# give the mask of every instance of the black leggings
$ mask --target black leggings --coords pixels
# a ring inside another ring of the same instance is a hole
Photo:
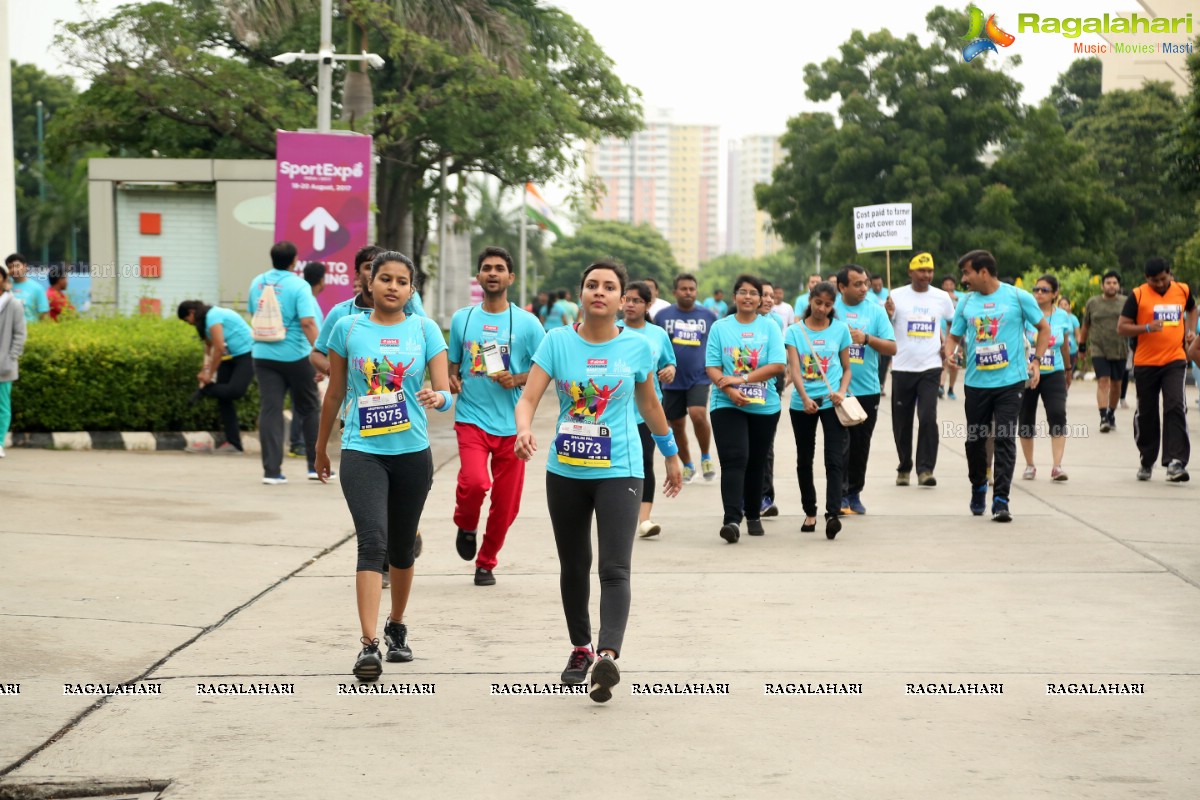
[[[399,570],[413,567],[415,537],[433,478],[433,464],[431,450],[427,448],[420,452],[396,455],[379,455],[353,450],[342,450],[340,463],[341,475],[339,482],[354,522],[358,546],[357,571],[380,571],[383,564],[388,563]]]
[[[819,400],[821,407],[817,413],[810,414],[790,408],[790,415],[797,452],[797,477],[802,496],[802,506],[806,516],[817,516],[817,496],[814,480],[813,462],[815,453],[816,427],[820,422],[824,436],[824,463],[827,475],[826,490],[826,514],[836,516],[840,511],[845,471],[846,447],[846,430],[838,419],[836,411],[827,396]]]
[[[773,443],[780,413],[766,414],[752,414],[733,408],[721,408],[710,412],[713,434],[721,465],[721,491],[724,510],[723,523],[740,523],[744,516],[748,519],[760,519],[767,455]]]
[[[601,623],[597,650],[611,650],[620,655],[631,602],[630,578],[633,543],[638,522],[642,479],[631,477],[588,479],[570,478],[546,472],[547,503],[560,563],[560,592],[570,640],[575,647],[591,644],[591,625],[589,609],[592,550],[591,531],[593,515],[596,521],[599,556],[599,575],[601,588],[600,615]]]
[[[654,498],[655,492],[654,457],[656,446],[647,424],[645,422],[637,424],[643,452],[643,467],[644,475],[641,498],[641,502],[652,503]]]
[[[206,385],[201,391],[202,395],[217,399],[226,441],[232,444],[240,450],[243,449],[235,401],[243,397],[247,392],[254,377],[253,357],[248,353],[220,361],[215,383]]]
[[[1037,387],[1024,390],[1018,422],[1018,436],[1022,439],[1034,439],[1039,396],[1045,408],[1050,435],[1054,437],[1066,435],[1066,425],[1067,421],[1066,408],[1067,394],[1065,373],[1061,371],[1041,374]]]

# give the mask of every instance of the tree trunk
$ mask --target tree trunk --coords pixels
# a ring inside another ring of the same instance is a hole
[[[414,198],[420,189],[423,175],[410,165],[414,159],[404,148],[393,146],[381,151],[376,187],[379,210],[377,217],[377,243],[382,247],[399,250],[410,257],[423,277],[422,260],[427,232],[427,221],[421,220],[418,225],[414,215]]]

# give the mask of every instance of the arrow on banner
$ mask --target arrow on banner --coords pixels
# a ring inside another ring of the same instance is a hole
[[[307,231],[311,230],[313,235],[313,248],[315,252],[319,253],[324,251],[326,244],[326,234],[338,231],[340,227],[336,219],[323,207],[317,207],[299,223],[301,229]]]

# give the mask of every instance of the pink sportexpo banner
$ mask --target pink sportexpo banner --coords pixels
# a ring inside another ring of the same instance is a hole
[[[367,244],[372,138],[365,135],[277,131],[275,240],[289,240],[298,248],[297,273],[310,261],[321,261],[327,265],[324,291],[317,297],[325,313],[334,305],[354,295],[353,257],[356,251]]]

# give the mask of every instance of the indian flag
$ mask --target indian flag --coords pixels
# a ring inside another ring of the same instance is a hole
[[[551,208],[542,197],[533,183],[526,183],[525,188],[526,212],[529,217],[544,230],[548,229],[559,237],[564,236],[553,219]]]

